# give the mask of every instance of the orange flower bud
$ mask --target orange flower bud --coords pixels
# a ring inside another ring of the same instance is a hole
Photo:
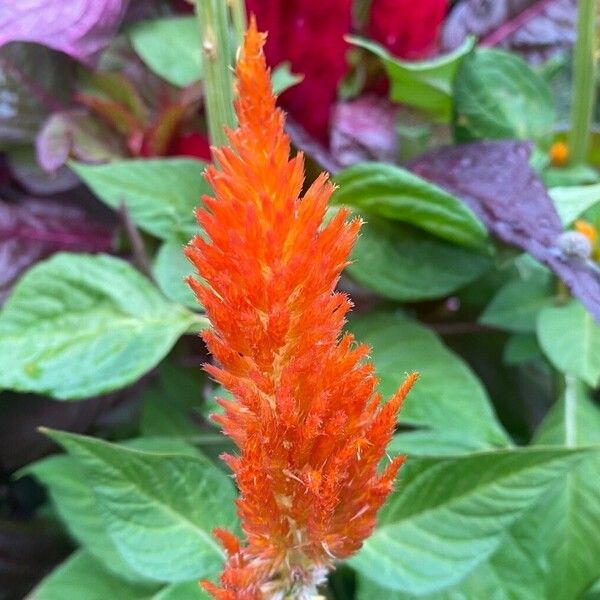
[[[558,141],[553,143],[549,151],[549,155],[552,166],[557,167],[563,167],[567,165],[569,158],[570,153],[568,145],[564,142]]]

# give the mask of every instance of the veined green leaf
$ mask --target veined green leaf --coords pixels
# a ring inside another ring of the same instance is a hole
[[[0,314],[0,388],[46,394],[58,399],[81,399],[114,390],[133,382],[160,362],[176,341],[196,320],[195,315],[184,308],[166,301],[148,280],[124,261],[105,255],[82,255],[66,253],[56,255],[30,269],[17,284]]]
[[[397,166],[381,163],[364,163],[349,168],[336,175],[335,180],[339,186],[332,199],[337,204],[347,205],[357,210],[408,223],[442,239],[467,247],[483,247],[487,238],[487,232],[484,226],[470,209],[462,202],[440,188]]]
[[[123,203],[127,208],[134,222],[143,230],[163,240],[177,242],[181,244],[187,243],[193,235],[199,233],[199,227],[194,217],[194,211],[200,204],[202,195],[211,193],[209,187],[203,177],[205,163],[199,160],[183,158],[162,158],[158,159],[131,159],[115,161],[101,165],[89,165],[73,162],[69,163],[71,167],[100,199],[112,208],[117,209]]]
[[[419,230],[400,223],[395,223],[372,215],[364,214],[366,221],[351,256],[352,263],[346,270],[357,282],[387,298],[399,301],[417,301],[442,297],[473,281],[492,265],[492,261],[488,256],[448,243]]]
[[[183,253],[183,245],[178,241],[170,241],[162,244],[155,257],[152,271],[155,279],[162,292],[171,300],[193,309],[199,310],[201,307],[189,286],[185,281],[186,277],[194,273],[194,269]]]
[[[460,434],[479,443],[479,449],[510,444],[508,438],[496,418],[484,388],[468,366],[444,346],[434,333],[423,326],[397,313],[387,312],[377,312],[350,320],[350,328],[360,343],[368,343],[372,348],[372,358],[381,383],[379,388],[384,398],[391,397],[401,384],[408,372],[419,371],[421,376],[406,399],[400,415],[401,422]]]
[[[485,139],[499,139],[512,138],[533,140],[542,145],[550,142],[555,119],[554,105],[548,84],[520,57],[502,51],[486,49],[478,49],[462,61],[454,82],[454,97],[455,105],[454,124],[455,136],[460,141],[471,141]]]
[[[348,36],[348,42],[372,52],[381,59],[390,80],[390,100],[427,111],[435,117],[442,120],[449,119],[452,108],[452,84],[458,68],[464,57],[470,53],[475,44],[475,38],[469,38],[458,48],[454,52],[437,59],[419,62],[405,62],[394,57],[384,48],[375,42],[352,36]]]
[[[179,582],[215,575],[221,569],[224,555],[220,546],[211,534],[215,527],[235,527],[236,519],[234,505],[235,492],[229,478],[204,457],[181,454],[157,454],[133,450],[96,439],[63,432],[47,430],[48,435],[63,446],[83,467],[101,510],[108,533],[124,561],[139,574],[151,579],[169,582]]]
[[[349,561],[362,575],[382,587],[415,596],[437,594],[461,582],[482,565],[504,544],[510,528],[567,472],[587,456],[592,455],[593,450],[556,449],[510,449],[461,457],[411,459],[403,469],[398,491],[393,494],[380,513],[378,529],[366,541],[361,551]]]

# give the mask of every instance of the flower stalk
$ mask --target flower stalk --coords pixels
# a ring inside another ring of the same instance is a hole
[[[199,20],[203,60],[205,91],[205,104],[210,140],[212,145],[223,145],[227,143],[225,128],[234,128],[237,123],[235,112],[233,106],[233,76],[230,62],[232,55],[230,44],[230,39],[227,4],[222,0],[196,0],[196,12]]]
[[[334,290],[362,224],[344,208],[325,224],[328,201],[335,188],[322,173],[303,195],[304,163],[302,152],[290,159],[290,141],[284,130],[285,116],[277,106],[263,52],[265,38],[252,22],[245,38],[236,68],[238,128],[228,133],[229,144],[213,150],[215,161],[205,172],[215,197],[203,197],[204,206],[196,215],[205,236],[196,236],[185,251],[204,283],[190,276],[188,282],[205,309],[212,328],[201,334],[216,363],[203,366],[210,375],[232,393],[233,400],[218,399],[225,412],[213,418],[236,444],[239,454],[222,457],[232,470],[239,490],[238,511],[245,537],[243,542],[226,530],[215,531],[228,556],[220,586],[202,582],[216,600],[314,600],[334,563],[355,553],[375,526],[377,512],[389,494],[404,457],[394,457],[383,470],[379,469],[402,402],[417,377],[413,373],[389,401],[382,405],[373,366],[368,359],[370,349],[342,331],[351,303],[347,296]]]
[[[571,163],[576,165],[586,161],[590,137],[590,132],[596,97],[596,81],[597,39],[597,0],[579,0],[578,7],[577,37],[574,49],[573,66],[573,83],[571,125],[569,144]]]

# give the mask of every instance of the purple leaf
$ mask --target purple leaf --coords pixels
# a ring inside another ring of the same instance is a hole
[[[65,107],[69,101],[73,79],[72,64],[67,57],[42,47],[29,44],[12,44],[0,49],[0,142],[25,143],[33,141],[40,126],[48,114]]]
[[[12,41],[21,41],[34,42],[63,52],[82,62],[91,63],[100,51],[108,45],[116,33],[126,13],[128,0],[29,0],[25,1],[3,2],[0,6],[0,46]]]
[[[596,320],[600,321],[600,268],[585,259],[565,254],[559,247],[559,239],[563,231],[560,219],[544,186],[529,164],[530,145],[524,142],[502,141],[498,142],[481,142],[439,149],[426,154],[413,161],[410,168],[416,174],[439,185],[465,201],[486,225],[489,231],[502,241],[525,251],[552,270],[569,288],[572,294],[584,304]]]
[[[397,108],[386,99],[375,96],[365,96],[355,100],[339,103],[335,106],[332,119],[330,137],[330,149],[339,164],[344,167],[366,161],[394,162],[398,154],[398,147],[396,129],[396,116]]]
[[[116,158],[123,158],[126,154],[124,147],[115,131],[102,122],[89,115],[85,109],[71,109],[52,114],[43,125],[36,139],[36,148],[38,163],[47,172],[54,173],[63,166],[70,157],[85,162],[106,162]]]
[[[41,200],[27,197],[13,203],[0,200],[0,304],[4,299],[20,274],[38,261],[59,250],[99,252],[111,252],[113,245],[113,226],[93,216],[90,210],[72,202],[47,198]]]
[[[549,57],[552,53],[567,48],[573,44],[575,37],[576,0],[466,0],[461,0],[445,22],[442,37],[442,47],[448,51],[459,46],[469,34],[481,37],[483,46],[497,46],[519,51],[532,62],[539,62]]]

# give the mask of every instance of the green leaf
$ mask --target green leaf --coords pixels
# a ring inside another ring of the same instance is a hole
[[[521,58],[503,51],[483,49],[474,52],[463,61],[457,73],[455,81],[455,105],[454,126],[456,139],[460,141],[513,138],[533,140],[543,145],[550,141],[555,119],[554,105],[548,84]]]
[[[296,74],[292,72],[290,63],[288,61],[281,63],[272,71],[271,81],[273,92],[277,95],[294,86],[303,80],[303,75]]]
[[[197,580],[186,582],[166,585],[133,583],[122,580],[111,573],[88,552],[79,550],[75,553],[43,580],[37,588],[28,596],[28,600],[73,600],[82,598],[81,593],[85,589],[85,600],[209,600],[208,594],[201,589]]]
[[[467,247],[482,247],[487,239],[487,232],[484,226],[470,209],[462,202],[440,188],[399,167],[383,163],[364,163],[349,168],[336,175],[335,180],[339,187],[333,197],[335,204],[347,205],[360,211],[394,220],[406,222],[424,230],[442,239]]]
[[[595,185],[564,187],[556,187],[549,190],[549,193],[555,205],[557,211],[561,219],[563,226],[568,227],[579,217],[586,211],[600,202],[600,184]]]
[[[477,278],[492,265],[490,258],[438,239],[414,228],[365,214],[366,221],[351,256],[352,263],[346,270],[357,282],[387,298],[403,302],[439,298],[451,293]]]
[[[347,36],[350,43],[370,51],[381,59],[390,81],[390,100],[427,111],[440,120],[448,120],[451,114],[453,97],[452,92],[452,86],[458,67],[466,55],[470,53],[475,44],[474,38],[469,38],[458,48],[454,52],[437,59],[419,62],[408,62],[402,61],[391,55],[385,48],[374,42],[352,36]]]
[[[149,281],[124,261],[104,255],[65,254],[56,255],[30,269],[17,284],[0,314],[0,388],[41,393],[60,399],[80,399],[115,390],[133,382],[160,362],[178,339],[195,321],[194,314],[165,300]]]
[[[512,335],[508,340],[504,349],[503,358],[504,363],[508,365],[515,365],[542,357],[541,351],[535,335],[530,333],[518,333]]]
[[[156,584],[152,585],[128,582],[119,578],[110,572],[90,554],[84,551],[78,551],[57,568],[47,577],[41,583],[28,597],[31,600],[74,600],[79,597],[88,600],[151,600],[159,589]]]
[[[547,275],[541,278],[510,281],[501,288],[479,318],[479,322],[486,325],[509,331],[526,333],[535,332],[537,316],[540,310],[550,305],[553,300],[551,278]]]
[[[73,162],[69,163],[71,167],[100,199],[115,210],[123,203],[127,206],[133,220],[141,229],[163,240],[187,243],[193,235],[199,233],[199,227],[194,217],[194,211],[200,204],[202,194],[210,194],[210,189],[203,177],[205,163],[194,159],[174,158],[163,158],[159,159],[137,159],[121,160],[101,165],[88,165]]]
[[[197,435],[199,431],[198,426],[194,424],[190,418],[194,411],[199,409],[202,404],[202,392],[204,385],[202,373],[199,367],[188,369],[177,366],[169,361],[161,363],[158,380],[145,390],[142,396],[142,410],[140,420],[140,426],[142,434],[150,436],[179,436],[183,437]]]
[[[560,371],[577,376],[593,387],[597,386],[600,381],[600,327],[582,305],[575,301],[571,301],[568,305],[557,307],[548,307],[542,310],[538,317],[537,330],[538,340],[542,349],[552,364]]]
[[[90,484],[85,468],[74,457],[65,455],[47,457],[28,466],[20,471],[19,475],[33,475],[46,487],[56,511],[72,537],[78,542],[109,571],[122,578],[136,582],[147,582],[147,579],[128,566],[121,556],[108,531],[101,508]],[[200,456],[199,451],[194,447],[177,438],[163,438],[149,437],[130,440],[122,445],[147,452],[187,454],[193,456]]]
[[[110,536],[125,562],[138,573],[148,578],[170,582],[178,582],[214,575],[221,569],[224,554],[211,532],[216,527],[234,527],[236,522],[234,507],[235,492],[230,479],[205,458],[181,454],[153,454],[129,449],[92,438],[56,431],[47,431],[48,435],[63,446],[84,467],[89,483],[93,489]]]
[[[431,430],[418,430],[399,433],[393,437],[387,448],[387,453],[393,456],[403,454],[409,456],[452,456],[472,453],[482,449],[485,445],[481,439],[468,437],[464,432],[449,430],[433,429]]]
[[[184,279],[188,276],[194,274],[194,269],[183,253],[183,246],[179,241],[164,242],[160,247],[155,257],[153,267],[153,275],[162,292],[171,300],[193,309],[199,310],[201,308],[194,294]],[[197,274],[194,275],[198,278]]]
[[[580,597],[600,576],[600,538],[596,533],[600,524],[600,456],[595,453],[563,476],[554,486],[546,501],[537,508],[539,519],[537,534],[543,536],[544,561],[548,569],[544,579],[547,588],[547,597],[558,600],[567,600]],[[600,445],[600,410],[591,398],[585,384],[567,379],[567,393],[572,395],[566,403],[564,398],[553,407],[540,427],[533,443],[545,445],[562,445],[568,442],[579,446]],[[567,433],[567,421],[572,431]]]
[[[511,449],[462,457],[411,459],[404,468],[399,491],[393,494],[380,513],[378,529],[365,542],[361,551],[349,561],[363,576],[383,587],[419,596],[441,591],[460,582],[489,559],[505,543],[508,531],[565,473],[586,456],[590,456],[592,450],[542,449]],[[473,598],[490,596],[469,595]]]
[[[169,17],[148,21],[142,21],[134,25],[129,31],[131,42],[136,52],[148,67],[155,73],[173,85],[181,87],[187,86],[202,78],[202,53],[200,45],[200,32],[198,20],[194,17]]]
[[[388,312],[375,312],[365,316],[352,319],[349,327],[359,341],[369,344],[372,348],[372,357],[380,383],[379,389],[384,398],[391,397],[401,384],[408,372],[419,371],[420,377],[408,396],[400,414],[400,422],[429,427],[458,434],[478,442],[479,448],[487,448],[494,445],[508,445],[508,438],[496,419],[484,388],[470,369],[461,359],[445,348],[436,335],[425,327],[396,313]]]

